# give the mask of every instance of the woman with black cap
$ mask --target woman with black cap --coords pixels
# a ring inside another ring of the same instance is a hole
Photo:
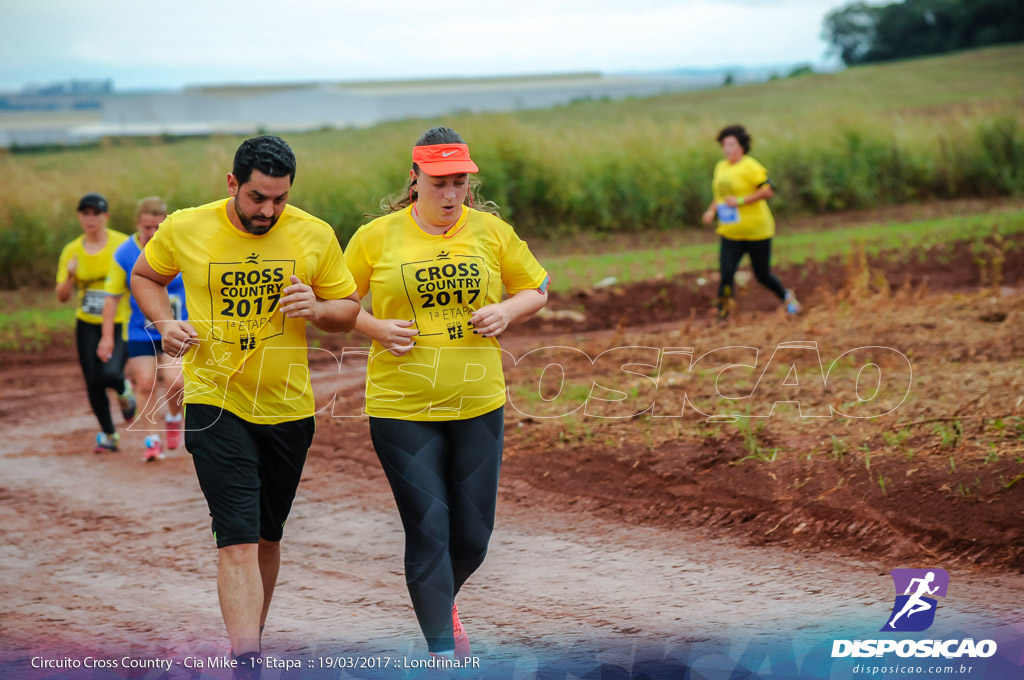
[[[506,398],[498,336],[513,322],[526,320],[546,304],[549,276],[510,226],[493,213],[494,204],[474,200],[470,174],[478,171],[462,138],[450,128],[438,127],[427,131],[414,146],[408,185],[397,201],[385,201],[385,214],[360,228],[345,248],[346,263],[356,281],[360,297],[372,295],[372,313],[362,310],[355,328],[373,340],[366,385],[366,405],[372,442],[391,486],[405,530],[405,576],[418,620],[432,656],[469,656],[469,642],[453,600],[462,586],[483,561],[493,528],[503,441],[503,408]],[[502,301],[502,287],[510,296]]]
[[[109,213],[107,200],[99,193],[88,193],[80,199],[77,210],[78,219],[83,233],[64,247],[60,256],[56,278],[56,294],[63,303],[77,290],[76,329],[76,345],[91,407],[102,430],[97,434],[94,452],[116,451],[120,437],[113,424],[106,389],[115,389],[124,419],[128,422],[135,416],[135,397],[129,382],[124,378],[124,367],[127,355],[121,330],[129,315],[126,297],[121,301],[115,320],[115,345],[110,359],[102,362],[96,354],[102,335],[102,314],[106,296],[104,285],[115,251],[129,236],[108,228]]]

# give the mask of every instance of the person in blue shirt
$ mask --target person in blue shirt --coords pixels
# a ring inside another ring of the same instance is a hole
[[[164,459],[163,449],[164,444],[159,435],[151,432],[160,428],[156,419],[164,404],[168,407],[163,426],[167,449],[176,449],[182,444],[182,403],[183,382],[180,360],[175,360],[163,354],[160,335],[143,314],[133,297],[130,318],[127,328],[127,341],[128,371],[139,399],[146,404],[138,414],[132,429],[150,433],[145,439],[144,461]],[[110,355],[115,345],[114,317],[122,295],[130,292],[131,273],[136,261],[167,215],[166,204],[158,197],[152,196],[140,200],[135,211],[136,234],[125,242],[115,251],[105,283],[107,298],[103,311],[102,336],[96,353],[102,361]],[[187,320],[184,286],[180,274],[168,285],[168,293],[177,320]],[[158,377],[162,379],[167,387],[163,392],[155,390]]]

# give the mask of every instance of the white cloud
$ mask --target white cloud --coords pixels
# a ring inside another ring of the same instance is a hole
[[[527,0],[516,3],[480,2],[443,5],[403,0],[353,3],[319,0],[286,3],[252,0],[244,4],[201,0],[142,2],[135,0],[100,0],[92,3],[46,0],[5,8],[6,39],[0,45],[0,89],[14,89],[29,81],[48,81],[79,77],[113,77],[118,87],[170,86],[206,82],[391,78],[587,70],[613,71],[770,64],[820,60],[825,47],[820,38],[821,20],[827,11],[844,3],[833,0],[691,0],[674,2],[669,0],[569,0],[562,2]]]

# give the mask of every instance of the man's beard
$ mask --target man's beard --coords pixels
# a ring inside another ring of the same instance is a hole
[[[253,223],[252,219],[242,213],[239,208],[237,199],[233,201],[236,214],[245,230],[249,233],[255,235],[265,235],[275,225],[278,220],[278,216],[273,216],[267,225],[258,225]]]

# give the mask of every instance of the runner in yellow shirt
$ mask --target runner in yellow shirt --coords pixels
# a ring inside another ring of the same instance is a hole
[[[119,436],[114,425],[106,392],[108,388],[116,391],[124,420],[130,422],[135,416],[135,397],[130,384],[123,375],[127,353],[122,330],[129,313],[126,302],[117,307],[114,322],[114,343],[107,360],[101,360],[96,354],[102,335],[102,314],[106,297],[104,286],[107,273],[118,246],[129,238],[125,234],[108,228],[109,212],[107,199],[97,193],[88,193],[79,200],[77,215],[83,234],[66,245],[61,252],[56,277],[56,293],[60,302],[66,302],[76,290],[76,345],[79,361],[85,381],[90,405],[102,430],[96,435],[95,453],[118,450]]]
[[[451,129],[439,127],[426,131],[413,150],[409,184],[400,201],[388,203],[389,213],[361,227],[346,247],[346,261],[362,296],[372,295],[372,313],[361,311],[355,328],[373,339],[367,378],[366,405],[372,441],[390,484],[406,531],[405,559],[407,583],[419,623],[431,654],[469,656],[470,649],[453,600],[466,580],[483,562],[493,528],[503,437],[503,408],[506,398],[498,337],[512,322],[526,320],[546,304],[549,278],[526,245],[498,215],[474,209],[470,174],[478,171],[462,138]],[[502,286],[510,297],[502,302]]]
[[[766,170],[758,161],[749,156],[751,137],[742,125],[731,125],[722,129],[717,136],[725,158],[716,164],[712,181],[713,199],[703,217],[704,223],[711,225],[717,217],[719,226],[717,232],[720,236],[720,280],[718,303],[718,318],[726,320],[734,303],[734,277],[744,253],[749,253],[756,279],[784,302],[788,313],[794,315],[799,313],[800,306],[791,290],[785,289],[780,281],[771,271],[771,242],[775,232],[775,221],[766,201],[775,194]]]
[[[186,449],[192,454],[198,478],[209,507],[218,551],[218,586],[221,608],[235,658],[246,674],[260,669],[260,638],[276,582],[280,561],[280,543],[314,431],[314,404],[307,362],[306,321],[327,332],[350,331],[360,310],[356,290],[333,229],[323,221],[287,203],[296,168],[295,157],[287,143],[275,136],[260,136],[241,143],[227,181],[230,198],[173,213],[162,224],[133,268],[131,290],[139,306],[160,333],[165,354],[183,357]],[[176,319],[165,287],[180,273],[184,282],[188,322]]]

